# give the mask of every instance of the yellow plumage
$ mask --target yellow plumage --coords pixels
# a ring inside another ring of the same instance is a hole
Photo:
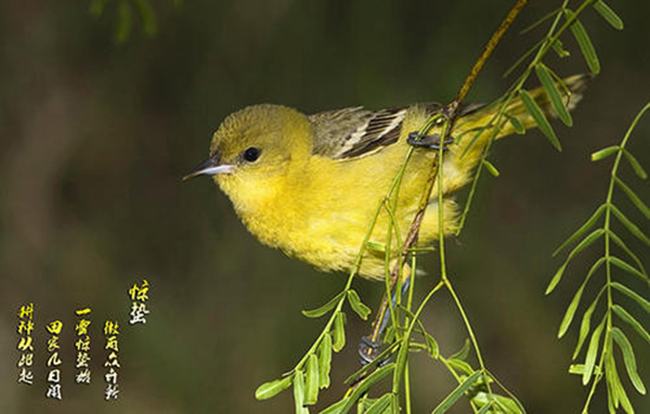
[[[348,271],[352,267],[380,200],[385,196],[409,149],[406,139],[409,133],[419,130],[431,113],[430,106],[418,105],[377,116],[357,108],[310,117],[290,108],[272,105],[259,105],[246,108],[227,117],[213,136],[208,164],[201,167],[195,174],[214,174],[214,180],[230,198],[236,211],[248,229],[262,242],[324,270],[333,271]],[[494,104],[470,112],[458,119],[452,136],[457,137],[444,154],[444,194],[448,195],[467,183],[491,134],[487,129],[467,151],[473,133],[462,133],[486,124],[499,107]],[[397,206],[394,213],[403,238],[412,220],[437,151],[417,147],[404,175]],[[420,232],[419,245],[430,246],[440,233],[437,213],[438,205],[435,195],[429,203]],[[374,279],[384,277],[384,253],[369,250],[361,262],[360,275]],[[345,126],[346,117],[358,116],[362,125],[340,140],[340,147],[323,145],[322,139],[338,139],[336,122]],[[447,195],[444,202],[444,235],[456,229],[458,216],[456,203]],[[516,98],[508,105],[507,114],[515,117],[527,128],[534,126],[534,121]],[[389,223],[388,213],[382,210],[370,240],[384,245]],[[573,93],[570,98],[572,107],[577,101],[583,81],[583,77],[573,77],[565,81]],[[551,112],[545,94],[540,88],[530,92],[545,111]],[[500,130],[497,139],[514,133],[512,124],[508,123]],[[347,143],[356,139],[362,141],[355,146]],[[440,133],[435,126],[428,134]],[[326,132],[334,134],[334,138],[327,138]],[[325,127],[318,122],[332,123]]]

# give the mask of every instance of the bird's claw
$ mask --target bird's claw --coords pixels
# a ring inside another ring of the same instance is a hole
[[[435,134],[423,136],[421,139],[418,139],[419,133],[417,132],[412,132],[408,134],[407,142],[414,147],[424,147],[429,149],[438,150],[440,149],[441,141],[439,134]],[[449,145],[453,143],[454,141],[453,137],[449,137],[442,142],[442,147],[443,151],[447,150]]]
[[[376,358],[382,351],[382,347],[380,343],[376,341],[373,341],[369,336],[363,336],[359,344],[358,352],[360,359],[360,363],[364,366],[373,362]],[[379,362],[378,366],[382,366],[389,362],[389,358],[387,358]]]

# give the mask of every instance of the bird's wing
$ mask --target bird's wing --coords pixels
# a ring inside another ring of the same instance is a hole
[[[317,113],[309,116],[314,129],[313,153],[335,159],[348,159],[368,155],[397,142],[401,134],[402,124],[409,107],[383,109],[374,111],[360,106]],[[430,116],[440,110],[442,105],[435,102],[420,104]],[[483,104],[468,104],[460,108],[459,116],[466,115],[477,110]]]
[[[308,116],[314,127],[314,140],[313,153],[335,159],[345,159],[367,155],[371,153],[396,142],[399,138],[403,121],[408,108],[393,108],[374,111],[359,107],[351,107],[342,109],[323,112]]]

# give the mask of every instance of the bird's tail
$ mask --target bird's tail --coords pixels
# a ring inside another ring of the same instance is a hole
[[[500,127],[497,131],[487,125],[494,125],[495,117],[501,109],[501,101],[479,108],[461,116],[458,120],[452,134],[455,142],[449,147],[449,152],[446,156],[446,174],[444,182],[444,193],[452,192],[467,184],[473,175],[473,171],[481,158],[488,142],[494,138],[499,139],[517,133],[523,133],[527,129],[537,126],[534,118],[528,111],[521,97],[517,96],[508,103],[505,109],[506,116],[501,117]],[[566,87],[558,87],[565,99],[566,106],[570,111],[581,100],[589,75],[576,75],[563,80]],[[528,92],[546,116],[557,117],[549,98],[543,87]]]
[[[490,127],[482,132],[479,131],[483,126],[488,125],[500,109],[502,103],[498,101],[492,104],[483,107],[459,119],[454,135],[464,153],[482,151],[485,143],[490,139],[494,132]],[[517,96],[508,103],[505,112],[505,117],[502,117],[501,127],[496,133],[496,140],[516,133],[522,133],[526,130],[538,126],[525,106],[521,97]],[[563,85],[558,85],[558,89],[565,100],[565,106],[572,111],[581,99],[588,80],[590,76],[582,74],[569,77],[563,80]],[[542,86],[529,92],[531,96],[546,115],[554,118],[558,116],[552,107],[549,97]]]

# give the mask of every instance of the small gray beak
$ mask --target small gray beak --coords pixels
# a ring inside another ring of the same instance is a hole
[[[189,174],[185,175],[182,179],[184,181],[202,175],[213,175],[220,174],[229,173],[233,171],[235,167],[233,165],[223,164],[219,164],[218,156],[215,155],[202,163],[193,169]]]

